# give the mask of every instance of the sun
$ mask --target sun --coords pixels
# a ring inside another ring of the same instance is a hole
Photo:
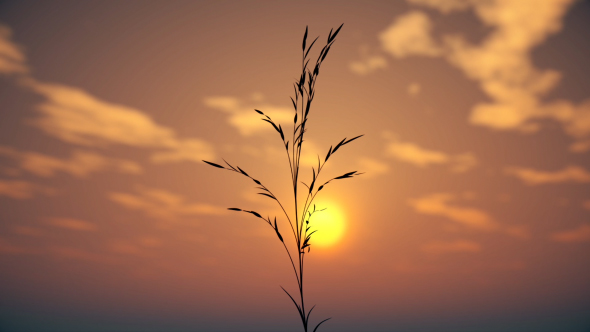
[[[315,212],[312,216],[309,223],[310,231],[317,231],[312,235],[311,242],[312,246],[316,245],[319,247],[329,247],[334,245],[340,241],[345,232],[345,218],[343,212],[338,207],[333,204],[327,204],[323,203],[317,206],[317,210],[326,208],[324,210]]]

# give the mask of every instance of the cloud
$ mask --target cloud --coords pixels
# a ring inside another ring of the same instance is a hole
[[[385,174],[389,171],[389,167],[387,164],[375,159],[366,157],[361,157],[358,162],[359,171],[364,172],[363,176],[369,177],[374,177],[380,175]]]
[[[27,73],[28,69],[26,63],[26,59],[24,54],[16,44],[12,42],[12,32],[10,28],[0,25],[0,74]]]
[[[56,227],[76,231],[96,231],[97,227],[96,224],[86,221],[77,219],[69,218],[51,218],[47,220],[48,224]]]
[[[451,160],[450,169],[453,172],[458,173],[462,173],[467,171],[475,167],[478,163],[477,159],[472,153],[468,152],[453,156]]]
[[[0,237],[0,254],[32,254],[37,253],[37,251],[33,249],[20,246],[17,246],[12,244],[6,240]]]
[[[187,203],[184,197],[165,190],[150,188],[142,188],[137,190],[140,194],[134,194],[118,192],[110,193],[108,197],[112,201],[129,209],[141,211],[151,217],[159,219],[176,219],[184,216],[207,215],[220,215],[226,213],[226,209],[208,204],[198,203]]]
[[[579,227],[575,229],[553,233],[550,237],[553,241],[566,243],[585,242],[590,241],[590,225],[583,224]]]
[[[157,163],[177,162],[184,161],[191,161],[201,163],[203,159],[213,159],[213,150],[210,144],[200,139],[183,139],[175,143],[175,147],[168,151],[154,153],[151,158],[152,162]]]
[[[469,78],[477,82],[490,101],[480,102],[473,106],[469,118],[470,123],[496,130],[509,130],[533,133],[541,128],[540,120],[551,119],[561,123],[565,132],[576,140],[569,149],[573,152],[584,152],[590,150],[590,98],[578,105],[566,100],[542,101],[542,97],[557,85],[561,77],[560,72],[550,69],[538,69],[533,63],[531,54],[533,49],[546,41],[547,37],[560,31],[565,14],[575,0],[552,0],[540,1],[530,0],[514,1],[492,0],[487,1],[467,0],[406,0],[411,4],[424,6],[438,10],[444,14],[471,9],[482,23],[493,30],[478,44],[468,42],[463,36],[446,34],[437,42],[432,36],[432,23],[426,13],[413,10],[401,16],[379,36],[382,48],[395,57],[400,58],[413,55],[422,55],[442,57],[458,68]]]
[[[448,48],[447,59],[465,73],[470,78],[479,82],[480,87],[493,101],[475,105],[470,116],[471,123],[501,130],[518,130],[526,132],[535,132],[540,126],[538,119],[551,119],[561,122],[566,133],[582,142],[590,136],[590,99],[578,105],[566,100],[558,100],[545,103],[541,101],[542,96],[553,89],[561,78],[559,72],[550,69],[542,70],[535,67],[531,58],[533,48],[543,43],[549,35],[559,32],[562,28],[562,21],[573,0],[551,0],[538,2],[533,0],[519,1],[472,1],[476,14],[483,23],[494,28],[493,32],[479,45],[470,45],[463,38],[456,36],[445,36],[445,43]],[[586,145],[574,143],[571,149],[578,152]],[[467,0],[460,6],[466,9]]]
[[[244,154],[255,158],[259,160],[263,160],[269,163],[276,163],[277,161],[280,163],[287,162],[287,156],[283,147],[275,141],[275,144],[255,145],[244,144],[239,147],[239,151]],[[306,139],[303,144],[304,148],[302,149],[300,163],[300,167],[317,167],[318,161],[318,156],[325,156],[329,148],[322,149],[312,140]],[[329,162],[327,167],[331,167]]]
[[[584,102],[578,105],[575,105],[569,101],[563,100],[556,101],[544,106],[540,111],[540,116],[554,119],[554,120],[562,122],[565,130],[570,136],[580,139],[580,141],[573,144],[570,149],[574,150],[574,152],[588,151],[589,140],[587,139],[590,134],[590,98]]]
[[[32,79],[22,81],[24,85],[47,99],[36,107],[42,115],[31,123],[40,128],[48,134],[68,143],[86,146],[104,147],[116,144],[141,148],[160,149],[165,151],[155,153],[151,159],[156,162],[166,162],[186,160],[200,162],[201,159],[212,159],[214,155],[213,148],[206,142],[196,138],[182,139],[178,138],[172,129],[158,124],[150,117],[139,110],[127,106],[110,103],[99,99],[81,89],[64,85],[40,83]]]
[[[379,36],[382,47],[385,51],[398,58],[402,58],[414,55],[429,56],[436,56],[440,55],[442,51],[435,43],[431,36],[432,24],[428,16],[424,13],[420,11],[413,11],[397,18],[385,31],[381,32]]]
[[[379,69],[387,68],[387,62],[385,58],[376,54],[375,56],[370,56],[364,57],[360,60],[351,62],[349,65],[350,70],[355,73],[359,75],[366,75]]]
[[[507,227],[504,230],[506,234],[516,238],[525,239],[530,239],[531,235],[530,232],[529,227],[528,227],[524,225],[519,225],[515,226],[511,226]]]
[[[68,143],[80,145],[104,147],[113,144],[165,150],[152,155],[152,161],[159,163],[168,162],[176,162],[185,160],[199,162],[203,159],[214,159],[214,149],[206,142],[197,138],[179,139],[171,128],[165,127],[158,124],[150,117],[139,110],[127,106],[110,103],[100,99],[79,88],[56,84],[41,83],[29,77],[20,80],[21,85],[47,98],[37,107],[42,116],[30,122],[44,131],[48,134]],[[11,29],[0,25],[0,73],[25,73],[29,70],[24,64],[26,59],[24,54],[11,40]],[[129,169],[133,167],[128,163]]]
[[[408,86],[407,90],[408,94],[413,97],[417,96],[421,91],[421,85],[418,83],[412,83]]]
[[[107,246],[110,251],[118,254],[133,255],[140,255],[145,252],[143,251],[136,245],[129,243],[125,241],[114,241],[107,245]]]
[[[238,99],[233,97],[227,97],[220,96],[216,97],[209,97],[204,100],[206,106],[223,112],[229,114],[228,123],[237,129],[241,135],[246,136],[267,132],[273,132],[275,131],[271,125],[261,120],[262,116],[254,111],[254,107],[250,106],[244,106],[242,102]],[[259,109],[271,118],[277,125],[281,123],[288,123],[292,124],[293,118],[295,113],[293,108],[286,108],[262,104]]]
[[[0,146],[0,156],[8,157],[17,161],[21,169],[41,177],[52,177],[58,172],[65,172],[77,177],[84,177],[91,173],[111,169],[122,173],[133,174],[140,174],[143,170],[137,163],[127,160],[108,158],[92,152],[82,151],[74,151],[69,159],[61,159],[35,152],[22,152],[6,146]]]
[[[406,162],[422,168],[425,168],[432,165],[448,165],[451,171],[459,173],[465,172],[471,169],[477,165],[477,159],[472,153],[465,153],[452,156],[440,151],[430,150],[421,147],[414,143],[407,142],[393,141],[386,146],[386,154],[400,161]]]
[[[558,32],[561,28],[561,21],[571,1],[553,0],[540,2],[524,1],[502,1],[474,2],[476,14],[481,21],[494,29],[480,45],[470,45],[460,36],[447,36],[446,42],[449,49],[448,60],[463,71],[468,77],[479,82],[481,89],[494,101],[490,103],[479,103],[473,108],[470,118],[471,123],[502,130],[530,130],[533,120],[544,116],[539,98],[556,85],[560,77],[559,73],[553,70],[541,70],[534,67],[531,58],[531,52],[534,47],[542,44],[549,35]]]
[[[590,150],[590,140],[585,140],[587,141],[580,141],[572,143],[569,148],[569,151],[575,153],[583,153]]]
[[[426,167],[433,164],[445,164],[449,162],[449,156],[442,152],[424,149],[413,143],[393,142],[387,146],[387,151],[389,155],[394,157],[399,160],[413,164],[420,167]]]
[[[564,183],[569,182],[586,183],[590,182],[590,173],[584,169],[578,166],[568,166],[562,170],[553,172],[545,171],[541,171],[529,168],[511,167],[505,169],[506,174],[514,176],[520,179],[529,185],[535,185],[553,183]]]
[[[405,0],[412,4],[420,5],[429,7],[435,9],[439,10],[441,12],[446,14],[455,11],[459,11],[464,10],[470,7],[478,1],[482,0]]]
[[[457,199],[455,195],[448,193],[438,193],[429,195],[416,199],[410,199],[407,203],[417,211],[417,212],[430,215],[436,215],[446,217],[452,221],[463,225],[469,227],[482,230],[494,230],[498,226],[491,216],[481,210],[474,208],[455,206],[449,203]]]
[[[477,253],[481,251],[481,246],[476,242],[465,240],[458,240],[450,242],[444,242],[436,241],[422,246],[421,248],[423,252],[434,254],[457,253],[462,253],[460,252],[469,253]]]
[[[6,196],[17,199],[29,199],[34,197],[34,195],[38,193],[46,195],[52,195],[54,192],[54,190],[25,181],[15,180],[0,180],[0,196]]]
[[[72,259],[104,264],[114,264],[119,262],[115,258],[107,255],[94,253],[76,248],[59,246],[53,246],[48,248],[50,253],[62,259]]]
[[[107,244],[107,248],[112,252],[120,254],[142,256],[146,256],[150,254],[149,249],[153,249],[158,248],[162,246],[162,242],[160,239],[152,237],[143,237],[138,239],[124,240],[114,240]]]

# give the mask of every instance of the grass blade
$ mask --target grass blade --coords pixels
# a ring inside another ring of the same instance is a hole
[[[307,56],[312,47],[319,37],[320,36],[316,37],[316,39],[312,42],[304,56],[304,58],[307,58]]]
[[[302,50],[305,51],[306,42],[308,33],[308,26],[306,26],[305,34],[304,34],[302,46]]]
[[[237,165],[238,170],[244,175],[248,177],[250,176],[238,166]]]
[[[203,160],[202,161],[214,167],[225,169],[226,168],[218,164]]]
[[[281,242],[284,242],[283,238],[280,233],[278,229],[278,227],[276,222],[276,218],[275,216],[274,223],[274,228],[276,232],[276,233],[279,238]]]
[[[316,331],[320,325],[330,319],[332,319],[330,318],[332,317],[328,318],[324,320],[317,324],[313,331],[313,332],[317,332]]]
[[[277,200],[275,197],[269,194],[265,193],[257,193],[260,195],[266,196],[272,199]]]
[[[341,24],[341,26],[335,31],[333,35],[330,36],[332,37],[328,39],[328,43],[329,42],[333,41],[340,30],[342,28],[343,24]]]
[[[280,286],[289,297],[292,301],[296,307],[302,319],[302,321],[305,317],[300,307],[291,295],[281,286]]]
[[[261,217],[261,215],[255,211],[251,211],[243,210],[243,212],[249,213],[254,215],[259,218],[263,219],[265,218]]]
[[[310,315],[312,311],[315,307],[317,305],[314,305],[309,311],[306,318],[306,322],[310,321],[309,320]]]
[[[349,172],[343,175],[333,178],[334,179],[340,179],[349,178],[353,176],[358,171],[351,171],[353,172]]]
[[[360,135],[348,140],[341,145],[345,145],[365,135],[363,134],[364,135]]]

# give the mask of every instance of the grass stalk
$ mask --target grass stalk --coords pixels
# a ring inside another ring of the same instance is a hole
[[[294,86],[295,97],[290,97],[294,108],[293,130],[290,142],[285,140],[285,134],[281,125],[274,122],[270,117],[259,110],[254,111],[263,116],[261,120],[270,124],[279,134],[286,152],[292,181],[294,208],[293,219],[287,212],[280,200],[263,184],[258,180],[252,177],[241,168],[230,164],[226,160],[224,165],[202,160],[209,165],[240,174],[251,179],[257,184],[256,188],[263,192],[257,193],[276,201],[280,207],[292,231],[297,253],[297,265],[279,230],[276,216],[272,222],[270,217],[265,218],[255,211],[238,208],[229,208],[229,210],[244,212],[263,220],[272,227],[278,238],[282,243],[292,266],[297,282],[299,293],[299,302],[286,289],[281,286],[297,309],[303,326],[304,332],[308,332],[310,315],[315,305],[307,312],[304,297],[304,267],[305,255],[310,252],[312,235],[318,230],[309,231],[311,219],[314,213],[322,211],[316,209],[313,203],[317,195],[331,181],[349,178],[362,174],[354,171],[332,178],[321,185],[315,186],[322,170],[329,159],[339,148],[363,136],[363,134],[350,139],[344,138],[338,144],[330,147],[326,156],[322,162],[319,155],[317,169],[312,167],[312,178],[309,185],[305,182],[301,182],[307,189],[304,202],[299,200],[299,180],[301,156],[308,117],[315,94],[315,87],[321,66],[334,42],[342,26],[341,24],[334,32],[330,31],[327,41],[317,57],[313,70],[309,68],[309,53],[318,38],[316,38],[307,48],[308,27],[305,31],[302,48],[302,71],[299,79],[295,81]],[[311,332],[316,332],[319,326],[331,318],[327,318],[319,322]],[[309,210],[313,204],[313,211]]]

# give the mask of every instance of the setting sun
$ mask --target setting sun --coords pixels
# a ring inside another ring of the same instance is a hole
[[[333,245],[340,241],[345,231],[345,218],[343,213],[337,206],[330,204],[322,204],[320,208],[325,210],[314,213],[310,220],[310,231],[318,230],[313,234],[312,243],[313,245],[317,245],[321,247],[328,247]],[[320,207],[318,204],[318,210]]]

